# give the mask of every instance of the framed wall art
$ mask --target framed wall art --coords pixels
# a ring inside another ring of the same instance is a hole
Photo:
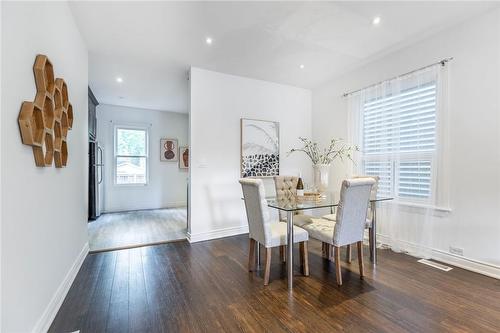
[[[179,168],[182,169],[188,169],[189,167],[189,146],[182,146],[180,147],[179,148]]]
[[[160,140],[160,160],[166,162],[177,162],[178,160],[178,143],[177,139],[163,138],[161,139]]]
[[[241,118],[241,177],[270,177],[279,175],[279,123],[271,121],[249,119]]]

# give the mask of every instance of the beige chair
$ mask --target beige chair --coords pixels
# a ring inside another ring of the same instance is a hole
[[[371,188],[376,181],[371,178],[359,178],[357,179],[349,179],[343,181],[340,195],[340,199],[335,221],[329,221],[324,219],[302,226],[309,234],[309,236],[327,244],[329,249],[333,245],[336,270],[336,277],[338,285],[342,285],[341,269],[340,262],[340,247],[357,243],[360,277],[362,278],[364,274],[363,267],[363,256],[362,252],[363,244],[363,239]]]
[[[371,204],[368,205],[368,210],[365,228],[369,230],[369,248],[372,249],[373,238],[371,229],[372,225],[373,217],[373,213]],[[375,180],[375,184],[372,187],[370,195],[370,200],[373,200],[377,198],[377,194],[380,177],[378,176],[372,176],[367,175],[363,176],[354,176],[353,179],[364,178],[370,178]],[[351,251],[351,247],[352,246],[348,245],[346,251],[346,261],[350,264],[352,260]],[[329,214],[324,216],[321,218],[331,221],[335,222],[336,218],[336,214]],[[325,252],[327,247],[323,243],[323,251]]]
[[[296,189],[298,181],[298,177],[290,176],[275,176],[274,179],[276,194],[276,199],[282,201],[291,200],[291,201],[295,200],[297,191]],[[294,225],[300,226],[312,222],[311,218],[315,218],[304,214],[300,211],[296,211],[293,220]],[[284,211],[280,211],[280,220],[286,223],[286,215]]]
[[[296,188],[298,183],[298,177],[292,176],[274,176],[274,180],[276,196],[276,199],[280,201],[295,200],[297,192]],[[305,224],[312,222],[311,218],[315,218],[308,215],[304,215],[300,210],[294,213],[293,221],[294,225],[301,227]],[[287,261],[286,260],[286,246],[280,246],[280,257],[283,262]],[[282,211],[279,211],[279,215],[280,221],[285,222],[287,221],[286,213]]]
[[[287,225],[271,219],[265,196],[265,190],[262,180],[244,178],[239,181],[242,186],[249,228],[250,245],[249,248],[249,260],[248,265],[249,271],[255,270],[255,246],[257,242],[263,245],[266,249],[266,258],[264,278],[264,285],[268,285],[269,281],[271,258],[271,248],[285,245],[287,241]],[[307,242],[308,240],[308,233],[303,229],[294,225],[294,243],[300,243],[300,260],[305,277],[309,275]]]

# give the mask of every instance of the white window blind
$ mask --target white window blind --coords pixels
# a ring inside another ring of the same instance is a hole
[[[386,94],[381,97],[373,98],[365,101],[362,105],[362,164],[364,174],[380,176],[379,195],[392,196],[411,201],[420,201],[430,199],[432,195],[431,190],[433,156],[436,144],[436,80]]]

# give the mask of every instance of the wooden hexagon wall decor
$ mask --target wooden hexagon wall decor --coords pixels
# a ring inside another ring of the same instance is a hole
[[[58,169],[67,166],[68,157],[67,136],[73,125],[73,108],[69,100],[67,84],[62,78],[55,78],[53,65],[46,55],[36,55],[35,62],[33,67],[36,89],[36,94],[33,102],[26,101],[22,103],[18,119],[22,142],[24,144],[32,147],[35,163],[36,166],[43,167],[55,165]]]
[[[70,130],[68,123],[68,116],[66,112],[63,112],[61,117],[60,124],[61,122],[62,136],[64,138],[68,137],[67,136],[69,128]]]
[[[67,111],[68,121],[68,128],[71,129],[72,129],[73,121],[73,111],[72,104],[70,103],[68,103],[68,107],[66,111]]]
[[[41,146],[33,146],[33,152],[36,166],[42,167],[47,166],[51,166],[53,162],[54,152],[54,138],[51,132],[45,131],[44,138],[43,142]]]
[[[42,145],[44,130],[44,121],[42,109],[41,109],[31,102],[23,102],[21,107],[21,111],[19,115],[19,122],[21,133],[22,140],[23,144],[35,146],[40,146]]]
[[[46,55],[37,55],[33,69],[34,71],[36,87],[38,92],[48,92],[51,96],[55,87],[54,73],[52,64]]]
[[[61,101],[64,108],[67,109],[69,104],[68,95],[67,86],[64,80],[60,78],[57,78],[55,81],[56,89],[58,89],[60,91],[61,95]]]
[[[62,166],[64,167],[67,165],[68,155],[67,141],[64,139],[63,139],[61,148]]]

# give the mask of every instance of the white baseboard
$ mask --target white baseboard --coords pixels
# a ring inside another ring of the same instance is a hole
[[[172,202],[160,207],[153,207],[139,208],[135,208],[129,209],[131,208],[120,208],[114,209],[104,210],[100,213],[113,213],[128,212],[135,211],[150,210],[163,209],[174,208],[178,208],[187,207],[187,203],[185,202]]]
[[[194,243],[209,240],[237,235],[244,234],[249,232],[247,224],[243,226],[239,226],[235,227],[224,228],[201,233],[193,234],[187,233],[187,239],[190,243]]]
[[[56,291],[41,317],[39,319],[32,330],[32,333],[47,332],[64,300],[75,278],[89,251],[89,245],[87,241],[84,246],[60,285]]]
[[[500,279],[500,266],[498,266],[462,256],[457,255],[438,249],[432,248],[428,251],[430,254],[430,259],[432,259],[467,270],[491,277],[498,279]],[[409,242],[401,242],[405,244],[405,250],[412,252],[416,252],[420,247],[419,245]],[[382,243],[389,244],[391,239],[388,236],[377,234],[377,241]]]
[[[436,249],[432,249],[432,259],[438,260],[446,263],[452,265],[468,270],[491,277],[498,279],[500,279],[500,267],[498,266],[483,262],[461,256],[450,253]]]

